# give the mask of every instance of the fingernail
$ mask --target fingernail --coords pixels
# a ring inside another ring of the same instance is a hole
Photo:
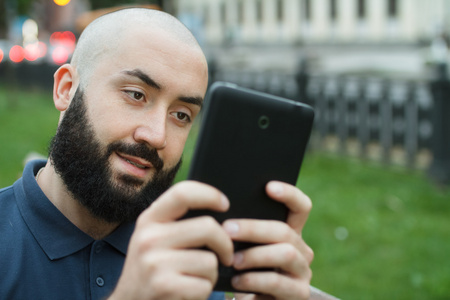
[[[229,221],[224,223],[224,228],[227,233],[232,236],[239,232],[240,227],[239,227],[238,223],[231,221]]]
[[[236,277],[235,275],[232,279],[232,285],[235,286],[239,286],[240,280],[241,278],[238,274]]]
[[[281,184],[277,182],[270,182],[268,188],[269,186],[270,191],[276,195],[281,196],[283,193],[284,188],[283,188],[282,184]]]
[[[234,259],[233,264],[235,267],[238,267],[243,264],[244,258],[243,254],[241,253],[237,253],[234,255]]]
[[[229,205],[229,202],[227,197],[223,194],[221,196],[221,204],[224,209],[228,209]]]
[[[228,260],[226,262],[226,266],[231,267],[233,266],[234,260],[234,256],[232,253],[228,258]]]

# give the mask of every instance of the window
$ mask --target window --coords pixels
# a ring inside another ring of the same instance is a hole
[[[244,24],[244,5],[243,0],[239,1],[238,2],[237,12],[238,14],[238,21],[240,24]]]
[[[357,13],[358,19],[365,19],[366,17],[366,1],[364,0],[358,0],[357,5]]]
[[[227,22],[227,14],[226,7],[225,3],[221,3],[220,6],[220,14],[221,22],[222,24],[226,24]]]
[[[398,1],[396,0],[388,0],[388,16],[391,18],[396,18],[398,13]]]
[[[202,6],[203,14],[203,19],[205,24],[210,25],[211,20],[210,15],[209,6],[206,4],[204,4],[203,8]]]
[[[303,13],[304,18],[306,21],[310,21],[311,19],[311,0],[304,0],[303,5],[304,3],[303,8],[304,12]]]
[[[261,0],[257,0],[256,3],[256,20],[259,24],[260,23],[263,21],[263,5]]]
[[[336,0],[330,0],[330,18],[333,22],[334,21],[337,19],[337,11]]]
[[[277,8],[276,6],[277,12],[277,20],[280,22],[284,21],[283,20],[283,1],[285,0],[277,0]]]

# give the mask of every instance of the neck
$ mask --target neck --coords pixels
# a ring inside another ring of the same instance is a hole
[[[93,216],[86,207],[85,207],[78,201],[72,195],[67,189],[60,176],[56,172],[49,159],[46,166],[43,168],[38,177],[38,184],[46,196],[65,217],[81,230],[96,240],[102,239],[108,235],[117,228],[120,224],[107,222]]]

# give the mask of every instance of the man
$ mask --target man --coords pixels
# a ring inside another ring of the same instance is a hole
[[[0,298],[5,299],[169,299],[191,299],[224,298],[222,293],[212,293],[219,262],[243,270],[259,267],[274,268],[276,272],[248,272],[232,279],[234,288],[254,293],[235,295],[247,299],[308,299],[310,291],[312,251],[300,237],[311,206],[310,200],[296,187],[280,182],[270,182],[266,188],[268,195],[276,201],[284,203],[290,210],[287,223],[255,220],[228,220],[222,225],[207,217],[179,220],[188,210],[205,209],[224,211],[229,207],[228,199],[218,190],[202,183],[186,181],[170,187],[180,163],[184,145],[193,121],[200,111],[207,86],[207,64],[203,53],[192,34],[176,19],[162,12],[144,9],[126,9],[100,17],[87,27],[80,38],[70,64],[63,65],[55,73],[53,95],[55,106],[61,113],[58,130],[51,143],[48,161],[33,161],[25,166],[24,175],[13,186],[0,190]],[[233,253],[232,240],[255,242],[263,245],[238,253]]]

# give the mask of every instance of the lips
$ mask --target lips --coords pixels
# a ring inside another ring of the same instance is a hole
[[[145,169],[149,167],[147,167],[132,161],[124,158],[124,160],[133,165],[141,169]]]
[[[141,158],[136,157],[127,155],[121,153],[117,153],[119,157],[120,157],[127,162],[141,169],[145,169],[152,168],[153,166],[151,163]]]
[[[122,153],[116,153],[117,157],[118,156],[120,164],[119,165],[121,170],[127,174],[132,176],[136,178],[140,178],[142,179],[146,178],[151,170],[155,169],[151,163],[141,158],[133,156],[126,155]]]

